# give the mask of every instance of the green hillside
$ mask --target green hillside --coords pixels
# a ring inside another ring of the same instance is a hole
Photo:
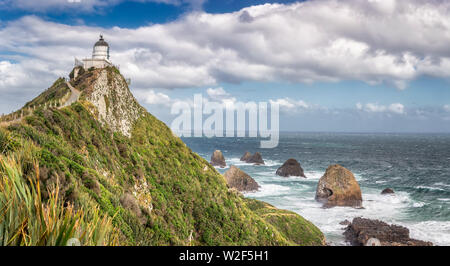
[[[0,196],[0,216],[0,244],[11,244],[26,245],[19,236],[25,234],[33,235],[33,230],[17,233],[18,224],[23,229],[45,219],[28,217],[36,214],[42,205],[59,211],[61,218],[57,214],[54,219],[67,219],[69,225],[73,218],[76,229],[66,232],[65,237],[78,237],[86,231],[96,236],[95,241],[83,237],[82,244],[91,245],[314,245],[324,245],[324,236],[313,224],[294,213],[285,211],[255,200],[244,199],[240,194],[228,188],[224,178],[206,161],[187,147],[166,125],[144,110],[126,91],[130,92],[123,78],[115,67],[102,70],[88,70],[70,83],[82,92],[80,100],[66,108],[38,108],[18,122],[12,123],[0,128]],[[27,223],[5,219],[10,211],[19,212]],[[107,77],[108,90],[100,94],[95,90],[106,90],[98,81],[104,73]],[[64,244],[64,242],[36,241],[27,244]],[[39,204],[22,203],[27,197],[34,198]],[[23,193],[22,182],[33,189],[28,193]],[[64,95],[67,91],[67,86],[54,86],[65,90],[54,95]],[[20,212],[29,205],[33,205],[33,211]],[[19,235],[12,242],[6,240],[15,234]],[[125,88],[125,92],[120,92],[120,86]],[[128,131],[129,120],[133,124]],[[73,213],[67,217],[66,212]]]

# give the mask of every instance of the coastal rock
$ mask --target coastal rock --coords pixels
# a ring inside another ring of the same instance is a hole
[[[389,188],[384,189],[381,193],[381,194],[385,195],[383,194],[394,194],[394,193],[393,189]]]
[[[347,227],[344,233],[347,242],[354,246],[374,245],[389,246],[432,246],[433,243],[409,238],[409,229],[405,227],[397,225],[390,225],[384,222],[378,220],[374,220],[358,217],[353,219],[352,223]]]
[[[141,117],[144,110],[138,103],[130,91],[126,81],[121,74],[113,72],[108,75],[108,70],[104,69],[98,73],[98,76],[90,87],[83,91],[83,94],[86,100],[96,107],[96,109],[91,111],[103,125],[107,125],[109,127],[115,132],[119,132],[130,138],[134,123]]]
[[[361,207],[362,203],[362,195],[361,190],[352,172],[340,165],[336,164],[328,167],[324,175],[320,178],[316,192],[316,200],[323,202],[326,207],[339,206],[344,206]]]
[[[240,158],[240,162],[241,161],[247,162],[251,156],[252,156],[250,152],[246,151],[244,155]]]
[[[304,174],[304,172],[299,162],[296,160],[292,158],[290,159],[288,159],[282,166],[277,169],[276,174],[277,175],[285,177],[293,176],[297,176],[306,177]]]
[[[211,165],[216,166],[218,166],[222,168],[226,167],[226,164],[225,159],[221,151],[216,149],[211,157]]]
[[[346,220],[340,222],[339,224],[342,225],[346,225],[347,226],[351,224],[351,222],[350,221],[346,219]]]
[[[254,154],[245,162],[250,163],[257,165],[263,165],[265,164],[261,154],[259,152],[255,152],[255,154]]]
[[[224,173],[224,176],[226,180],[229,187],[237,189],[239,191],[243,192],[254,191],[258,190],[259,186],[255,180],[243,171],[235,166],[231,165],[230,169]]]

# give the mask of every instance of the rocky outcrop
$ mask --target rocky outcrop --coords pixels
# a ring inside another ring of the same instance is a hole
[[[93,75],[98,77],[91,82],[89,78],[77,87],[86,87],[82,92],[81,98],[91,103],[96,108],[91,111],[102,124],[107,126],[115,132],[119,132],[130,138],[132,128],[136,120],[142,116],[144,110],[138,103],[130,91],[126,82],[122,75],[116,69],[110,68],[93,70]]]
[[[304,172],[299,162],[296,160],[292,158],[290,159],[288,159],[282,166],[277,169],[276,174],[277,175],[285,177],[294,176],[306,177],[304,174]]]
[[[238,191],[245,192],[254,191],[258,190],[259,186],[255,180],[243,171],[235,166],[231,165],[230,169],[224,173],[224,176],[226,180],[229,187],[237,189]]]
[[[254,152],[256,153],[252,155],[250,152],[246,152],[240,159],[242,161],[246,161],[244,162],[249,163],[257,165],[263,165],[265,164],[261,154],[258,152]]]
[[[409,229],[405,227],[397,225],[390,225],[384,222],[377,220],[372,220],[359,217],[353,219],[352,223],[347,227],[344,233],[347,242],[354,246],[374,245],[389,246],[432,246],[433,243],[409,238]]]
[[[221,151],[216,149],[211,157],[211,162],[210,160],[211,165],[216,166],[218,166],[222,168],[226,167],[226,164],[225,159]]]
[[[244,155],[240,158],[240,162],[241,161],[247,162],[250,158],[252,156],[250,152],[246,151]]]
[[[384,195],[387,194],[394,194],[394,193],[393,189],[389,188],[386,188],[380,193]]]
[[[315,199],[324,203],[324,207],[341,206],[361,207],[362,203],[362,194],[359,186],[352,172],[340,165],[336,164],[328,167],[324,175],[320,179],[317,187]]]

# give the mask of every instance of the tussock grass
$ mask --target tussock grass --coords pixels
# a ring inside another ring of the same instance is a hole
[[[39,183],[39,164],[34,160],[34,175],[23,177],[22,168],[20,164],[21,158],[0,156],[0,245],[5,246],[11,245],[24,246],[65,246],[70,238],[77,238],[81,245],[114,245],[117,241],[117,235],[111,225],[111,219],[106,216],[101,216],[98,209],[94,209],[86,213],[82,210],[77,210],[70,204],[64,207],[64,202],[60,200],[58,185],[49,193],[49,198],[46,202],[42,201]]]

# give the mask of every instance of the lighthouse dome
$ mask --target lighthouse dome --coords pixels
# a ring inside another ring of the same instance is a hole
[[[100,35],[100,39],[96,42],[93,49],[93,53],[92,58],[95,59],[104,59],[109,60],[109,46],[107,42],[104,39],[102,35]]]

